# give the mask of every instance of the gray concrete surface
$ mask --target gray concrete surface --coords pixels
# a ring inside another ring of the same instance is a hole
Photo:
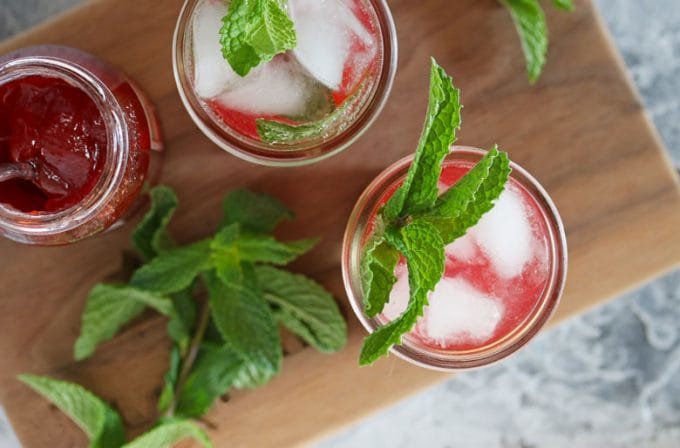
[[[637,447],[680,448],[680,272],[676,272],[542,335],[522,353],[498,366],[461,375],[450,381],[404,401],[319,444],[319,448],[354,447],[420,447],[437,448],[460,447],[552,447]],[[676,164],[680,164],[680,0],[596,0],[652,117]],[[0,0],[0,38],[14,34],[80,0]],[[16,447],[10,428],[0,413],[0,447]]]

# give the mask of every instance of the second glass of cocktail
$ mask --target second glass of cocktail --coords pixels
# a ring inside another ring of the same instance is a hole
[[[202,132],[221,148],[245,160],[266,165],[298,165],[314,162],[335,154],[351,145],[375,120],[387,100],[396,70],[397,56],[395,27],[385,0],[289,0],[284,4],[297,34],[297,43],[295,47],[254,68],[244,76],[238,75],[224,56],[220,36],[224,18],[233,2],[218,0],[187,0],[180,15],[175,34],[173,55],[175,75],[181,97],[190,115]]]

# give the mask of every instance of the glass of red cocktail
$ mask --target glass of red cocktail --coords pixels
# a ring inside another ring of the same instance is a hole
[[[504,358],[525,345],[548,320],[558,304],[565,283],[567,268],[567,247],[563,225],[558,212],[548,194],[533,177],[518,165],[511,163],[512,172],[505,189],[492,209],[463,236],[446,247],[446,263],[443,277],[429,296],[429,305],[413,329],[403,337],[402,344],[393,346],[391,351],[407,361],[428,368],[447,371],[483,366]],[[414,157],[410,156],[397,162],[378,176],[361,195],[349,220],[343,245],[342,264],[345,286],[352,308],[365,328],[370,332],[398,317],[406,308],[409,298],[408,272],[403,259],[397,265],[395,272],[397,280],[390,294],[389,301],[379,316],[368,318],[364,311],[360,264],[365,245],[371,237],[379,210],[402,183]],[[456,183],[484,156],[484,150],[454,146],[444,163],[439,185],[442,191]]]
[[[222,0],[186,0],[176,27],[173,54],[175,75],[180,95],[189,113],[202,132],[221,148],[245,160],[266,165],[301,165],[328,157],[348,147],[372,124],[385,104],[391,88],[397,64],[396,32],[389,8],[384,0],[291,0],[287,2],[287,9],[297,31],[297,46],[254,69],[244,77],[238,76],[223,57],[220,46],[220,28],[228,7]],[[298,131],[292,136],[264,134],[257,124],[262,120],[296,126]]]

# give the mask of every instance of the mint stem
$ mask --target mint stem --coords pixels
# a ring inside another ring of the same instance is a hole
[[[165,414],[166,417],[173,417],[185,382],[192,369],[195,362],[209,322],[210,314],[210,309],[208,300],[203,300],[199,316],[197,327],[192,339],[189,347],[181,362],[180,372],[174,392],[172,401],[168,409]]]

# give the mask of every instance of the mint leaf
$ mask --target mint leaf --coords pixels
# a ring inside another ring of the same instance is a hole
[[[280,0],[232,0],[229,5],[229,10],[223,21],[223,25],[220,31],[220,40],[222,47],[222,54],[237,74],[244,76],[248,74],[250,70],[261,63],[271,60],[275,55],[292,49],[297,45],[297,41],[293,22],[288,16]]]
[[[150,260],[158,254],[168,249],[173,246],[173,242],[167,232],[167,227],[178,205],[178,201],[176,196],[172,189],[164,186],[157,186],[150,191],[151,202],[151,206],[149,210],[135,229],[132,235],[133,244],[144,260]]]
[[[24,374],[17,376],[21,381],[55,405],[80,427],[86,434],[90,442],[90,448],[118,448],[125,443],[125,434],[120,415],[99,398],[79,385],[63,381],[54,380],[50,378]]]
[[[207,434],[198,425],[186,420],[171,420],[138,437],[131,442],[122,446],[122,448],[171,448],[180,441],[192,439],[199,443],[206,448],[214,448]]]
[[[286,265],[315,246],[319,239],[311,239],[296,241],[288,243],[281,242],[269,235],[240,232],[238,224],[231,224],[220,231],[211,243],[212,257],[220,275],[226,283],[236,283],[240,277],[238,265],[242,261],[268,263],[278,265]],[[235,274],[236,278],[230,278]]]
[[[261,119],[256,120],[257,133],[263,141],[272,144],[298,142],[322,136],[335,124],[344,118],[353,104],[355,99],[364,89],[362,85],[355,94],[348,98],[338,107],[332,112],[320,119],[300,124],[289,124],[273,120]]]
[[[464,235],[468,229],[478,223],[482,216],[493,208],[494,202],[500,195],[504,189],[510,173],[509,160],[506,153],[498,151],[495,145],[478,164],[439,198],[434,208],[423,217],[437,228],[445,244],[447,244]]]
[[[347,342],[347,328],[343,317],[332,295],[320,285],[309,278],[269,266],[258,266],[255,270],[258,281],[263,290],[265,299],[271,304],[275,306],[274,314],[281,323],[312,346],[322,352],[329,353],[339,351]]]
[[[444,243],[436,228],[426,220],[417,219],[399,230],[402,247],[402,251],[407,259],[407,265],[409,273],[409,286],[411,291],[422,290],[428,292],[432,291],[443,275],[445,262]]]
[[[572,0],[553,0],[553,3],[555,7],[564,11],[573,11],[574,9],[574,5]]]
[[[411,330],[427,304],[427,294],[433,290],[443,275],[445,261],[444,244],[435,226],[422,219],[417,219],[391,235],[396,245],[406,257],[409,274],[409,283],[410,295],[409,304],[405,312],[398,318],[389,324],[379,328],[367,337],[362,348],[360,359],[360,364],[365,365],[369,364],[386,354],[391,346],[400,343],[402,335]]]
[[[212,263],[209,239],[183,247],[170,250],[159,255],[134,273],[130,282],[132,286],[162,294],[168,294],[182,291],[190,286],[198,274],[211,268]]]
[[[245,261],[267,263],[277,265],[286,265],[313,248],[318,243],[318,239],[307,239],[286,243],[278,241],[271,236],[248,234],[244,234],[239,237],[236,244],[241,260]]]
[[[362,346],[359,361],[361,366],[369,365],[388,353],[390,347],[401,342],[401,337],[410,331],[417,321],[418,317],[418,310],[424,300],[423,296],[418,296],[416,300],[411,300],[407,308],[401,316],[387,324],[378,328],[372,333],[367,336]]]
[[[168,315],[172,314],[172,302],[168,298],[155,293],[128,286],[99,284],[92,289],[87,299],[85,310],[82,316],[81,332],[74,346],[74,356],[76,360],[81,360],[90,356],[99,344],[112,338],[126,324],[143,312],[146,307],[150,306],[163,314]]]
[[[278,330],[270,309],[263,297],[251,265],[242,264],[243,280],[241,285],[227,285],[213,275],[206,275],[209,297],[213,320],[227,345],[231,349],[246,363],[245,368],[252,372],[260,384],[267,381],[280,370],[282,358],[281,344]]]
[[[256,233],[271,233],[280,222],[285,219],[290,220],[294,219],[294,214],[282,203],[276,199],[268,195],[255,193],[245,189],[238,189],[229,193],[223,202],[224,216],[224,221],[223,225],[228,225],[236,223],[240,224],[241,228],[248,231]]]
[[[243,360],[228,348],[211,342],[203,342],[195,364],[182,389],[176,411],[179,416],[190,418],[200,418],[209,410],[215,400],[227,392],[239,373],[243,365]]]
[[[380,313],[389,300],[390,293],[397,279],[394,273],[395,268],[400,258],[399,252],[390,243],[385,240],[383,236],[376,236],[368,243],[362,258],[361,267],[361,274],[364,296],[364,309],[368,317],[374,317]]]
[[[461,123],[460,91],[453,86],[451,77],[432,58],[431,63],[430,94],[427,115],[416,153],[404,183],[390,199],[384,209],[385,218],[389,223],[404,213],[415,213],[426,210],[434,204],[438,194],[438,181],[441,174],[443,160],[449,152],[451,144],[455,141],[455,134]]]
[[[535,83],[538,79],[545,64],[548,46],[548,34],[545,16],[542,8],[538,0],[500,0],[509,10],[516,27],[526,61],[526,66],[530,83]]]
[[[249,33],[248,42],[265,61],[270,59],[277,54],[293,49],[297,44],[297,39],[293,21],[289,17],[285,9],[285,0],[261,0],[256,2],[258,15],[260,16]]]

